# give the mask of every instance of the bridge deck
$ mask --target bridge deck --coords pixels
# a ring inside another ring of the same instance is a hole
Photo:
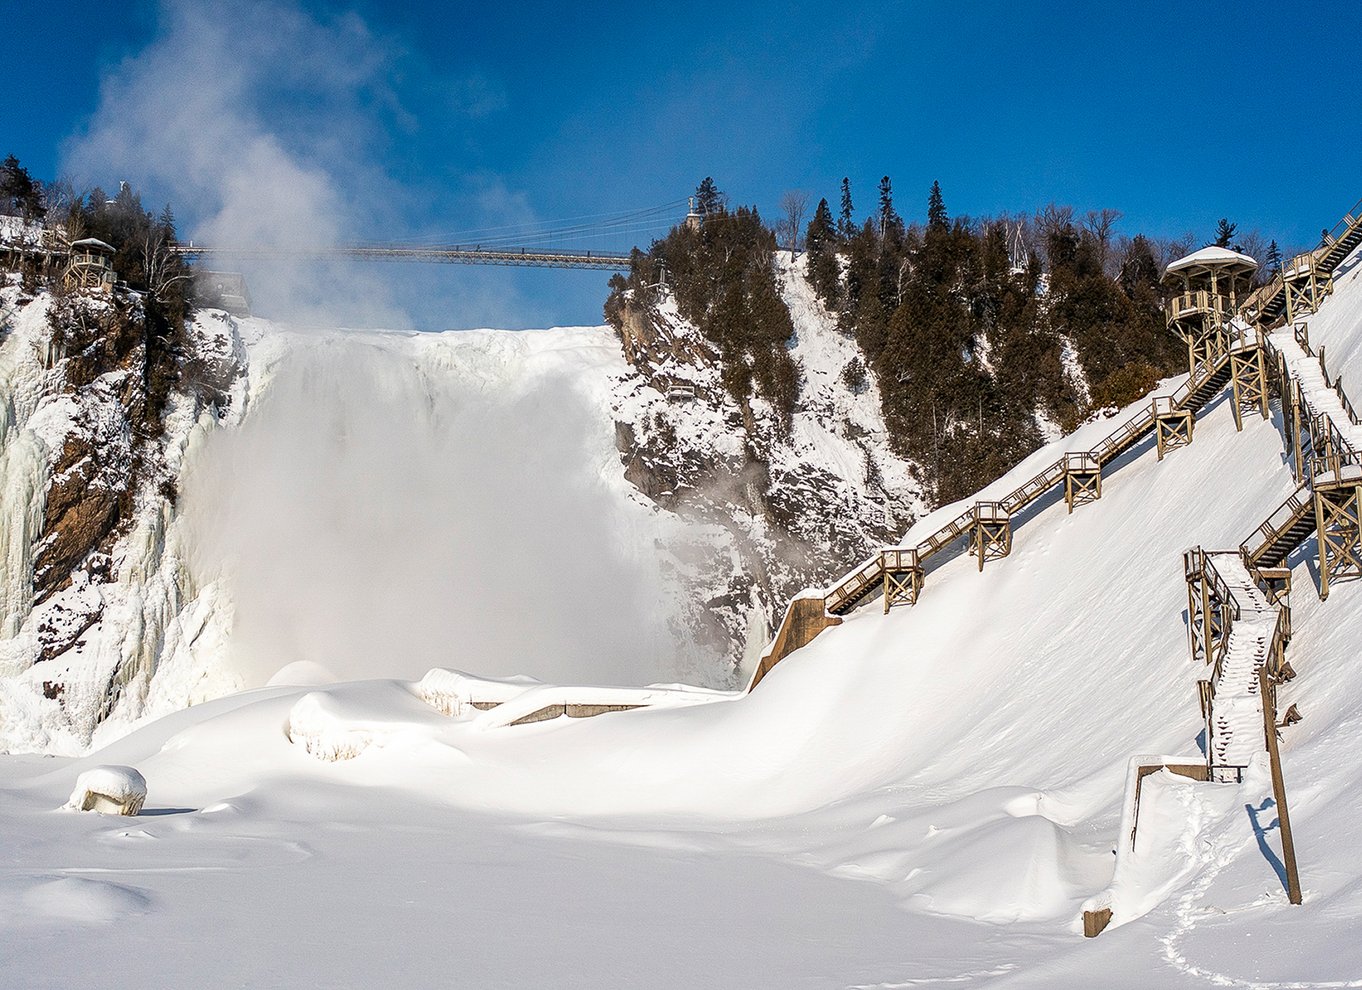
[[[433,247],[406,245],[299,246],[279,248],[202,246],[190,244],[174,246],[173,251],[186,259],[226,257],[247,260],[277,260],[281,259],[342,260],[488,265],[607,270],[629,270],[630,255],[608,252],[511,248],[495,250],[460,246]]]

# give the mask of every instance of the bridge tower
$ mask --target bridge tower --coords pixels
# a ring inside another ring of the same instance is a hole
[[[695,203],[695,196],[689,197],[689,204],[688,213],[685,219],[685,224],[688,229],[698,231],[703,221],[703,214],[697,211]]]

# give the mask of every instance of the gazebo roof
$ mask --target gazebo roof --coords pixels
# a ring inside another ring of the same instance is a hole
[[[73,250],[78,249],[82,249],[111,254],[115,253],[115,248],[105,242],[96,238],[86,238],[72,242],[69,247]]]
[[[1255,272],[1259,265],[1254,258],[1231,249],[1215,246],[1208,246],[1169,264],[1165,271],[1165,280],[1174,275],[1185,278],[1212,274],[1245,275]]]

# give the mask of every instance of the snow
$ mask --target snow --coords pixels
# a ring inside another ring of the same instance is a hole
[[[1293,679],[1278,704],[1299,703],[1305,720],[1283,731],[1282,754],[1306,901],[1286,904],[1271,789],[1257,762],[1240,785],[1200,784],[1162,772],[1144,778],[1136,845],[1128,853],[1126,786],[1134,753],[1191,754],[1162,762],[1199,760],[1198,670],[1187,662],[1181,553],[1189,546],[1235,547],[1294,490],[1277,418],[1235,424],[1224,395],[1202,412],[1193,444],[1156,461],[1150,439],[1109,466],[1101,500],[1070,513],[1058,497],[1030,509],[1008,557],[984,567],[960,555],[935,568],[916,607],[858,612],[779,664],[750,696],[697,692],[695,702],[513,725],[471,706],[484,690],[515,700],[595,698],[585,687],[536,685],[498,671],[432,673],[247,690],[146,721],[97,752],[78,757],[9,756],[0,761],[0,826],[8,838],[0,899],[6,978],[23,987],[90,981],[116,951],[128,984],[429,985],[451,980],[474,986],[879,987],[981,983],[1010,987],[1351,986],[1362,973],[1362,878],[1355,853],[1362,838],[1362,688],[1354,662],[1362,634],[1362,582],[1341,582],[1319,603],[1307,553],[1293,556]],[[49,814],[84,769],[108,762],[138,766],[155,784],[154,803],[136,823]],[[1103,898],[1129,920],[1089,943],[1081,938],[1080,911]],[[1112,432],[1109,419],[1036,453],[1040,466]],[[1346,283],[1319,313],[1361,305],[1362,287]]]
[[[147,784],[141,773],[132,767],[120,766],[98,766],[83,772],[77,777],[76,784],[65,806],[68,810],[106,812],[132,816],[136,816],[142,807],[147,796]]]
[[[1205,247],[1172,262],[1167,266],[1165,274],[1172,274],[1207,265],[1224,265],[1228,263],[1236,263],[1240,266],[1248,266],[1249,271],[1256,270],[1258,262],[1252,257],[1230,249],[1212,245]]]

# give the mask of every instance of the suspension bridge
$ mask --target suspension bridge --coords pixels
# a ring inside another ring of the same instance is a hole
[[[290,260],[392,262],[412,262],[573,269],[628,270],[633,245],[661,234],[676,224],[689,200],[681,199],[655,206],[622,212],[587,215],[560,220],[468,229],[433,235],[405,242],[363,242],[347,244],[286,243],[268,244],[186,243],[174,245],[173,251],[187,260],[210,263],[217,259],[269,261]],[[696,217],[692,203],[685,217]]]

